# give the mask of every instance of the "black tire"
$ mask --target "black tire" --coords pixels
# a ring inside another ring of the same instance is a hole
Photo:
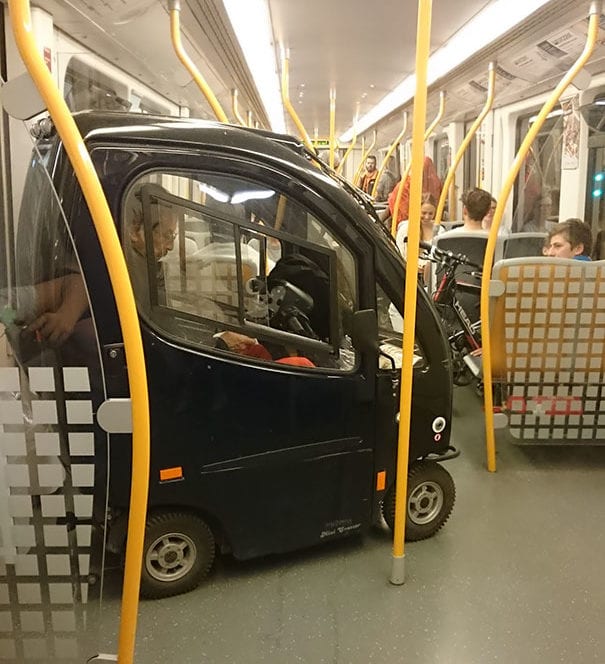
[[[419,541],[430,537],[438,531],[447,521],[453,508],[455,500],[455,486],[452,478],[448,471],[436,462],[428,461],[419,461],[410,467],[408,475],[406,524],[405,537],[407,541]],[[385,495],[382,506],[383,516],[388,526],[393,530],[395,518],[395,484],[389,487]]]
[[[152,515],[147,519],[145,536],[141,582],[141,596],[150,599],[162,598],[187,592],[197,587],[212,567],[215,556],[215,541],[212,532],[206,523],[198,516],[177,512],[165,512]]]

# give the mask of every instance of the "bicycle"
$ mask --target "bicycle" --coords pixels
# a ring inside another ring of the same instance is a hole
[[[422,257],[442,266],[443,270],[438,276],[438,284],[432,295],[432,299],[445,326],[452,355],[453,380],[456,385],[468,385],[476,378],[478,382],[477,388],[481,390],[481,339],[480,320],[471,321],[468,312],[469,302],[466,310],[459,298],[460,292],[469,295],[472,303],[479,303],[481,288],[479,284],[461,281],[457,278],[459,270],[464,266],[471,269],[470,276],[477,280],[481,279],[482,266],[475,264],[464,255],[442,250],[432,244],[421,241],[419,246],[425,253]]]

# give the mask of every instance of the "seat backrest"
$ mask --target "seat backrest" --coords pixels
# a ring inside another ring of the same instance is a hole
[[[542,256],[544,243],[548,235],[544,232],[521,232],[509,234],[503,238],[503,259],[531,256]]]
[[[490,325],[493,375],[495,379],[507,386],[506,410],[508,415],[510,432],[513,437],[530,442],[605,440],[605,378],[605,261],[592,262],[555,258],[529,257],[502,260],[495,265],[492,278],[503,283],[503,294],[493,299]]]

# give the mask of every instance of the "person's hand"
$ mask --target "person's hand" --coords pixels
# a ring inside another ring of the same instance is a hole
[[[28,331],[34,333],[38,340],[44,340],[54,345],[60,345],[66,341],[72,333],[76,322],[69,314],[60,309],[56,312],[47,312],[41,315],[32,322],[27,328]]]

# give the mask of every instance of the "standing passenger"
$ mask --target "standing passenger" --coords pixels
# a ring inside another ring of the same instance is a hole
[[[377,161],[375,155],[369,155],[365,161],[365,172],[361,175],[358,187],[367,194],[371,195],[378,172],[376,167]]]
[[[441,193],[442,185],[431,157],[424,157],[422,184],[422,193],[430,193],[433,197],[435,201],[438,201]],[[404,188],[398,210],[398,215],[397,223],[409,218],[409,205],[410,187],[411,179],[409,174],[403,185]],[[394,211],[395,203],[401,185],[401,180],[392,191],[388,198],[389,209],[392,215]]]

